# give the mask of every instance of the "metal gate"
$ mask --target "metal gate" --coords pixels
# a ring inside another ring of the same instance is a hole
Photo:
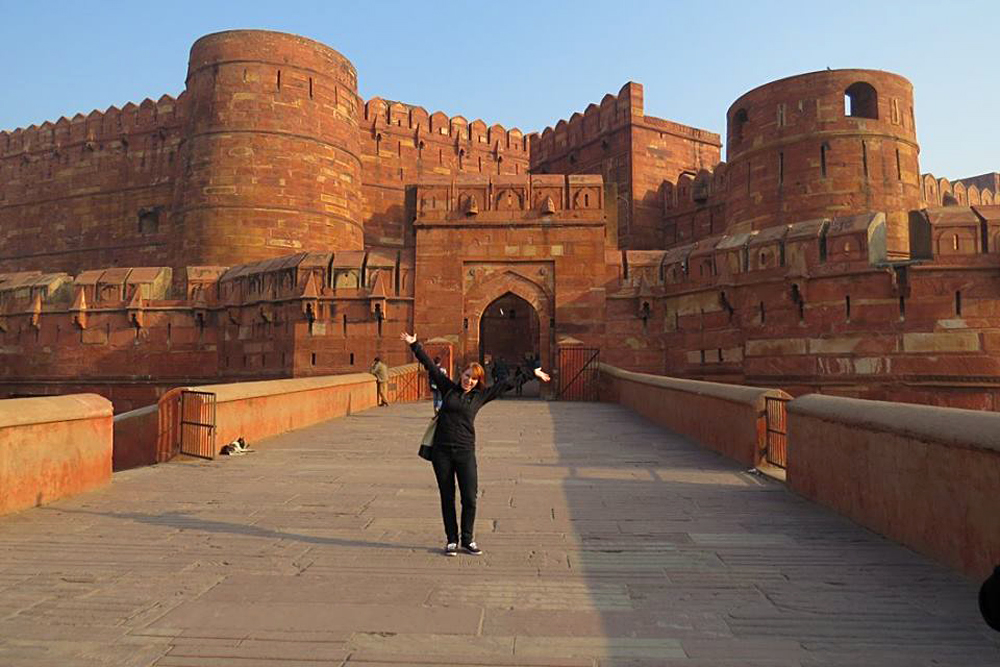
[[[417,401],[425,396],[424,386],[429,391],[429,382],[427,373],[420,367],[414,364],[418,368],[405,372],[390,373],[387,393],[391,403]]]
[[[767,396],[765,400],[766,412],[766,448],[765,457],[768,463],[783,468],[787,467],[787,420],[786,405],[789,399]]]
[[[188,390],[182,390],[181,397],[180,425],[181,429],[180,440],[180,449],[182,453],[205,458],[214,459],[217,453],[216,444],[216,397],[214,393]]]
[[[597,401],[599,373],[598,365],[599,349],[568,347],[558,349],[558,364],[560,385],[557,397],[562,400]]]

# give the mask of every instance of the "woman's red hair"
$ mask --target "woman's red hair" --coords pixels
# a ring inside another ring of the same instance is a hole
[[[470,371],[470,378],[477,381],[476,387],[481,388],[485,387],[485,377],[486,377],[484,368],[478,362],[471,362],[466,370]]]

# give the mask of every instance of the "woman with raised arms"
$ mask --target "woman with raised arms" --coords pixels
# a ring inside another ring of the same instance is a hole
[[[404,332],[401,337],[410,347],[417,359],[427,371],[442,394],[443,400],[438,414],[431,459],[440,494],[442,514],[446,535],[445,555],[456,556],[460,545],[467,554],[479,555],[483,552],[474,540],[474,530],[477,490],[477,464],[475,452],[476,439],[474,423],[478,411],[487,403],[514,387],[513,379],[497,382],[489,387],[485,387],[485,371],[480,364],[473,362],[462,372],[459,383],[455,383],[430,360],[415,336]],[[461,528],[459,532],[455,506],[455,487],[456,477],[461,499]],[[539,368],[534,370],[534,375],[544,382],[549,382],[550,376]]]

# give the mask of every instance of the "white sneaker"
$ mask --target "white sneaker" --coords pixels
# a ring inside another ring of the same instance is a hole
[[[469,554],[478,556],[483,553],[476,543],[477,542],[472,541],[467,544],[463,545],[463,549]]]
[[[453,542],[449,542],[446,546],[443,553],[447,556],[453,557],[458,555],[458,544]]]

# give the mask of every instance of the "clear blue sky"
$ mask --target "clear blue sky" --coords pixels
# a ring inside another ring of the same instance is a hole
[[[777,78],[828,67],[885,69],[907,76],[914,85],[921,170],[952,178],[1000,170],[1000,137],[995,120],[1000,103],[996,50],[1000,25],[1000,0],[839,2],[745,0],[720,2],[567,1],[437,2],[430,0],[350,2],[255,1],[83,2],[0,0],[0,54],[5,65],[0,93],[0,129],[10,129],[182,91],[189,47],[198,36],[225,29],[260,28],[299,33],[337,49],[356,64],[362,97],[380,96],[527,131],[541,130],[632,80],[644,84],[646,113],[724,134],[726,108],[743,92]]]

